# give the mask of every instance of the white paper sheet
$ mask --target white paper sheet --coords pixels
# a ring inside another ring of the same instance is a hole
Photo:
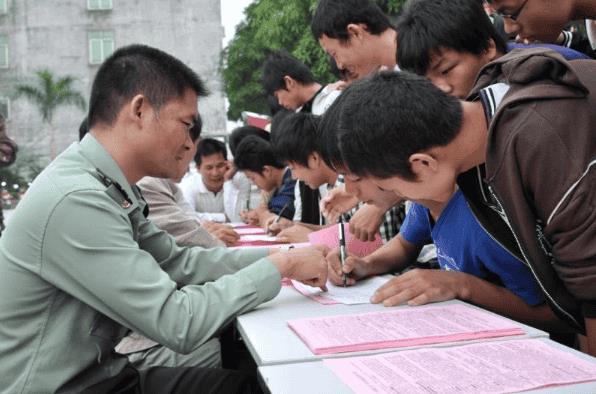
[[[359,281],[355,285],[346,287],[341,286],[337,286],[328,281],[327,285],[328,291],[324,292],[319,288],[306,285],[296,281],[292,281],[295,288],[301,293],[306,296],[313,296],[317,301],[322,300],[327,300],[349,305],[370,303],[370,298],[377,289],[394,276],[388,275],[384,275],[370,278]],[[321,302],[324,303],[331,303],[329,302]]]

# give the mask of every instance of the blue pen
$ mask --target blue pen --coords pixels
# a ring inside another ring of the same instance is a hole
[[[346,249],[345,234],[343,217],[340,216],[339,227],[339,237],[340,259],[340,266],[342,270],[342,274],[343,286],[346,287],[347,285],[347,275],[343,272],[343,268],[345,260],[347,256],[346,253]]]

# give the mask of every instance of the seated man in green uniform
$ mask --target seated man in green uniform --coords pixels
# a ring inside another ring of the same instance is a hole
[[[279,292],[281,276],[288,276],[316,286],[324,286],[327,274],[325,251],[313,247],[276,253],[261,249],[231,251],[224,248],[179,247],[172,238],[145,218],[147,206],[134,183],[145,176],[169,178],[175,175],[186,151],[192,148],[191,127],[198,116],[197,98],[206,94],[203,84],[197,75],[180,61],[159,50],[138,44],[118,49],[99,69],[92,87],[88,118],[90,131],[80,143],[74,143],[39,175],[14,213],[10,225],[0,242],[0,392],[136,393],[245,392],[259,391],[253,379],[241,372],[216,369],[155,367],[137,372],[125,357],[114,353],[114,346],[131,329],[179,353],[189,353],[206,342],[237,315],[273,298]]]

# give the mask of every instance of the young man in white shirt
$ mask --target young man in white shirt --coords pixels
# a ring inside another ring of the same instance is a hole
[[[205,138],[199,142],[195,159],[197,173],[188,174],[180,184],[185,198],[198,215],[200,219],[217,222],[237,222],[241,221],[239,213],[246,205],[250,190],[250,184],[247,178],[238,173],[230,180],[225,181],[225,174],[231,166],[227,159],[227,150],[225,144],[215,139]]]

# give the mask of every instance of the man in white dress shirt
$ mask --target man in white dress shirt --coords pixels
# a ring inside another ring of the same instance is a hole
[[[185,198],[197,213],[200,219],[217,222],[241,222],[239,213],[246,206],[246,202],[250,197],[250,183],[245,176],[237,172],[232,179],[226,181],[225,175],[230,167],[227,157],[227,150],[225,144],[215,139],[205,138],[199,142],[195,159],[197,173],[190,173],[179,183]]]

